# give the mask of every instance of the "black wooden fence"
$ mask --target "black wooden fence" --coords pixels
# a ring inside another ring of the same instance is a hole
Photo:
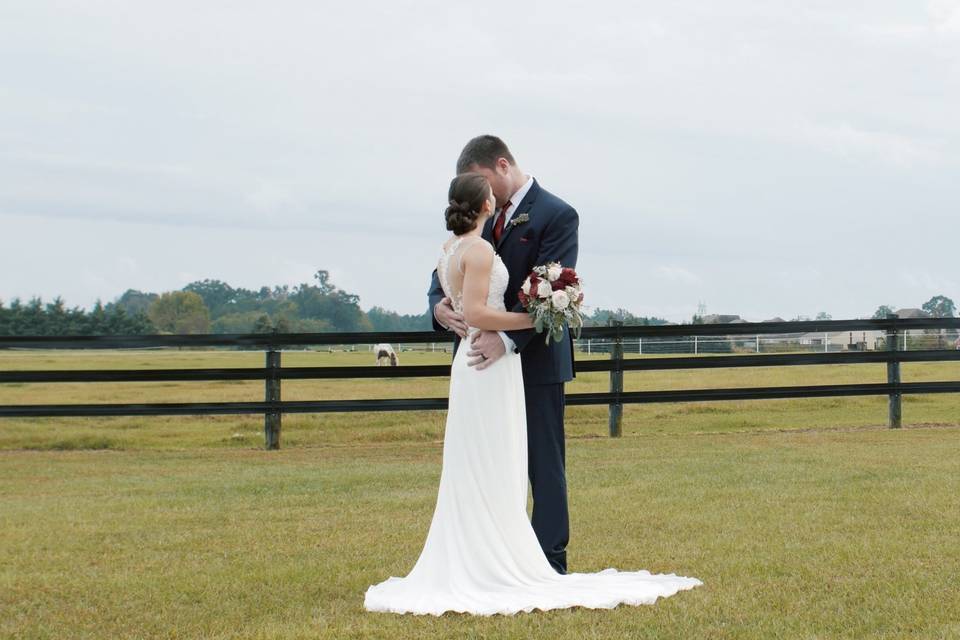
[[[881,395],[889,396],[889,427],[900,427],[902,394],[960,392],[960,381],[900,382],[900,362],[960,361],[960,349],[942,349],[906,352],[898,349],[898,337],[905,331],[960,330],[960,318],[889,319],[654,326],[610,326],[584,329],[582,338],[609,342],[610,359],[576,361],[576,372],[610,372],[610,392],[567,394],[568,405],[609,405],[609,435],[620,436],[623,404],[644,403]],[[415,410],[441,410],[447,407],[447,398],[424,398],[287,401],[281,400],[281,380],[336,379],[449,376],[450,365],[382,367],[371,366],[281,367],[281,350],[287,346],[389,343],[434,343],[452,340],[452,335],[433,332],[398,332],[384,333],[245,334],[102,336],[0,336],[0,349],[126,349],[172,347],[229,347],[265,350],[264,368],[0,371],[0,384],[95,382],[264,380],[266,393],[263,402],[221,402],[45,405],[29,404],[0,405],[0,417],[140,416],[222,414],[263,414],[265,418],[265,448],[279,449],[282,413],[300,413]],[[625,371],[786,366],[854,363],[887,363],[887,383],[647,391],[624,392],[622,383]],[[623,339],[694,336],[744,336],[764,334],[825,333],[862,330],[881,331],[886,334],[886,350],[821,353],[789,353],[681,357],[623,358]]]

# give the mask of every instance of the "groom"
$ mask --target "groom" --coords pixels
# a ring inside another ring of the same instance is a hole
[[[569,538],[569,523],[565,474],[564,412],[564,383],[574,378],[572,339],[566,327],[563,340],[545,345],[544,336],[531,329],[505,332],[482,331],[472,335],[468,364],[483,370],[511,349],[521,355],[526,405],[528,448],[528,471],[533,497],[532,525],[547,559],[558,573],[566,573],[566,548]],[[485,225],[481,236],[492,244],[509,271],[509,283],[505,295],[506,309],[524,311],[517,294],[533,267],[555,261],[566,267],[575,268],[578,252],[578,214],[570,205],[545,190],[519,167],[504,142],[496,136],[484,135],[469,140],[457,161],[457,174],[472,171],[483,174],[491,184],[499,208]],[[455,348],[466,334],[467,325],[444,295],[435,270],[429,296],[435,330],[450,329],[458,335]]]

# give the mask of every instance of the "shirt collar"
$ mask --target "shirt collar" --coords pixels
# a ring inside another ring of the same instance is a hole
[[[507,219],[511,218],[517,207],[522,201],[529,191],[533,184],[534,180],[532,176],[528,176],[526,181],[509,199],[511,206],[508,214]]]

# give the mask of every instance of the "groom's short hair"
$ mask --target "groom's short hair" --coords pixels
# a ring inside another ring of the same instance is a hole
[[[514,159],[506,144],[499,137],[491,135],[481,135],[470,140],[463,149],[457,162],[457,173],[461,174],[470,170],[473,165],[487,168],[492,170],[496,168],[496,163],[499,158],[504,158],[512,165],[516,164]]]

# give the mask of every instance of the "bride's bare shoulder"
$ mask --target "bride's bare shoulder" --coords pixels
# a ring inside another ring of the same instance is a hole
[[[486,239],[478,238],[464,248],[461,254],[461,262],[466,267],[484,267],[488,268],[491,264],[491,256],[495,253],[492,245]]]

